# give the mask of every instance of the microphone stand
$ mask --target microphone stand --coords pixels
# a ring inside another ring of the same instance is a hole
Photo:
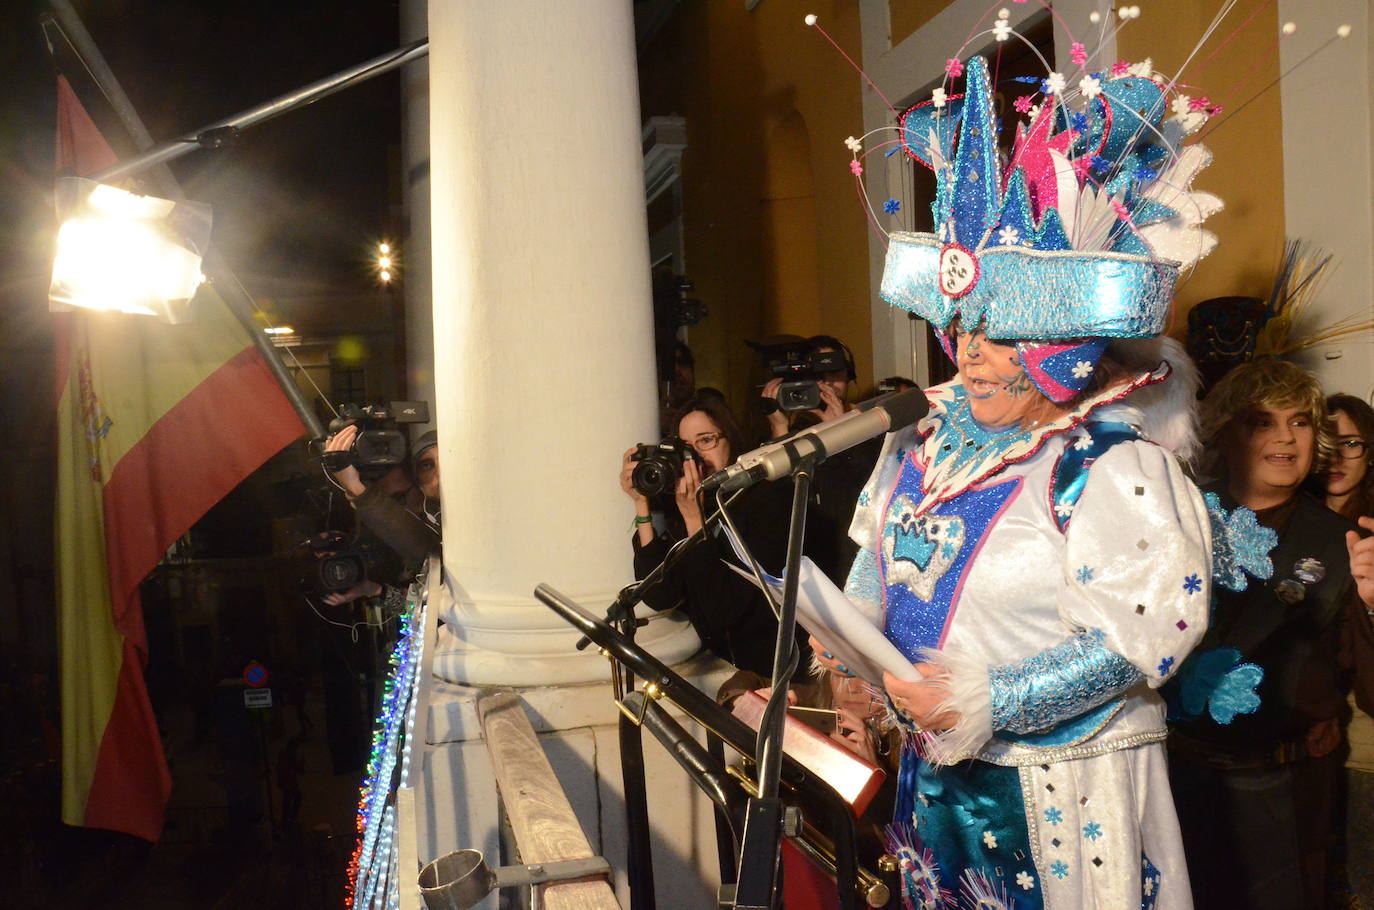
[[[784,832],[784,805],[778,794],[788,690],[798,659],[794,633],[798,590],[808,501],[812,476],[817,460],[815,454],[802,457],[793,475],[794,487],[783,589],[774,659],[771,696],[761,719],[756,746],[756,759],[758,796],[751,798],[747,804],[740,855],[735,910],[773,910],[778,906],[781,892],[778,874],[781,842]]]

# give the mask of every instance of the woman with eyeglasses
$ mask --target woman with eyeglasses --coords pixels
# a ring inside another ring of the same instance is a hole
[[[1243,364],[1224,376],[1202,403],[1202,428],[1208,456],[1214,528],[1223,509],[1228,538],[1241,530],[1240,506],[1253,511],[1253,520],[1227,557],[1236,565],[1262,568],[1240,588],[1216,585],[1211,622],[1190,666],[1180,670],[1181,706],[1190,716],[1173,723],[1170,740],[1170,772],[1198,907],[1326,908],[1329,849],[1335,837],[1347,696],[1352,690],[1364,711],[1374,708],[1374,540],[1360,540],[1356,525],[1327,509],[1303,487],[1328,462],[1335,468],[1363,460],[1331,457],[1361,447],[1340,445],[1341,438],[1362,442],[1358,432],[1333,436],[1322,391],[1315,376],[1292,363],[1266,357]],[[1248,702],[1240,690],[1219,685],[1240,660],[1263,671],[1262,679],[1248,678],[1260,703]],[[1188,711],[1190,686],[1208,690],[1211,703],[1234,711]],[[1260,527],[1274,532],[1263,541]]]
[[[1326,400],[1334,425],[1334,454],[1327,473],[1320,478],[1327,507],[1351,521],[1374,514],[1374,471],[1369,470],[1370,446],[1374,441],[1374,410],[1362,399],[1348,394],[1335,394]],[[1343,858],[1349,866],[1349,879],[1355,893],[1368,896],[1374,892],[1368,881],[1374,873],[1374,830],[1370,827],[1369,810],[1374,804],[1374,720],[1352,703],[1347,736],[1350,748],[1346,763],[1344,808],[1349,823],[1345,826],[1348,840]]]
[[[1326,506],[1351,521],[1356,521],[1362,516],[1374,515],[1374,472],[1369,471],[1369,450],[1374,438],[1374,408],[1355,396],[1336,394],[1327,399],[1327,408],[1334,423],[1333,457],[1323,480]]]
[[[762,593],[720,561],[733,552],[718,530],[688,551],[645,596],[645,602],[657,610],[679,607],[690,620],[708,650],[740,669],[770,676],[777,631],[776,619]],[[692,449],[693,457],[686,460],[670,505],[662,502],[665,527],[661,532],[654,527],[653,503],[632,484],[634,447],[624,453],[620,478],[622,490],[635,502],[634,537],[635,578],[644,579],[665,559],[672,544],[700,530],[705,519],[697,502],[697,492],[703,478],[726,467],[749,448],[729,408],[717,398],[700,396],[688,401],[677,413],[677,435]],[[730,515],[742,537],[762,566],[777,571],[784,564],[791,488],[784,485],[763,485],[747,490],[730,504]],[[804,662],[810,655],[803,636],[799,636]]]

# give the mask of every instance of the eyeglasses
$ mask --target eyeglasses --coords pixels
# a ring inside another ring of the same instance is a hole
[[[1364,456],[1369,448],[1369,443],[1361,439],[1346,439],[1335,442],[1333,455],[1340,460],[1353,460]]]
[[[697,451],[702,452],[710,451],[715,448],[724,437],[722,433],[709,433],[699,435],[688,443]]]

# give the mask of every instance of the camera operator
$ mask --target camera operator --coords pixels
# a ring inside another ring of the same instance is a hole
[[[788,376],[777,376],[764,385],[759,397],[767,417],[771,440],[778,440],[803,429],[840,418],[850,410],[849,391],[857,376],[853,355],[842,341],[831,335],[815,335],[805,340],[790,383]],[[848,534],[856,500],[872,471],[882,446],[881,436],[826,459],[816,470],[812,481],[811,523],[818,538],[808,541],[807,552],[818,566],[837,584],[844,584],[857,549]],[[780,396],[786,381],[790,386],[813,380],[819,391],[820,407],[794,410]],[[779,371],[770,361],[770,368]]]
[[[348,497],[362,522],[383,542],[402,558],[406,575],[414,574],[429,555],[438,551],[440,545],[438,510],[440,483],[436,430],[421,435],[412,448],[411,461],[420,498],[414,508],[408,508],[396,499],[382,482],[365,483],[356,466],[348,465],[330,473]],[[373,581],[367,581],[344,592],[329,595],[325,601],[333,604],[342,603],[364,596],[376,596],[382,593],[382,586]],[[360,430],[356,424],[344,428],[327,439],[324,452],[350,452]]]
[[[658,611],[679,606],[692,623],[708,650],[740,669],[770,675],[778,625],[763,593],[720,561],[734,552],[718,529],[704,541],[688,550],[662,580],[646,593],[645,602]],[[643,579],[663,561],[672,543],[700,530],[705,519],[695,497],[702,478],[729,465],[747,447],[737,424],[723,402],[712,398],[694,398],[681,407],[675,424],[679,438],[690,448],[663,512],[667,529],[661,536],[653,527],[653,503],[635,483],[638,446],[624,452],[620,478],[622,489],[635,502],[634,565],[636,578]],[[779,567],[785,561],[790,492],[781,485],[764,485],[748,490],[731,504],[730,514],[742,537],[763,566]],[[804,634],[797,636],[803,660],[810,660]]]

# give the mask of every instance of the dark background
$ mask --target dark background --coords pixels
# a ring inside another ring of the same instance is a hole
[[[362,627],[353,641],[354,610],[317,615],[299,596],[299,566],[290,546],[302,533],[352,519],[320,486],[318,471],[299,449],[278,456],[206,516],[143,590],[152,657],[148,679],[176,787],[166,835],[157,847],[110,832],[66,828],[58,820],[59,755],[52,552],[54,378],[46,294],[51,257],[56,77],[60,69],[121,157],[135,151],[99,91],[54,27],[46,47],[42,3],[4,0],[0,47],[4,92],[0,131],[0,418],[8,458],[0,482],[0,705],[9,723],[0,747],[0,788],[9,816],[0,839],[0,905],[80,907],[341,906],[343,873],[353,844],[352,822],[386,636]],[[375,284],[368,256],[376,240],[400,230],[400,77],[392,72],[246,131],[232,148],[194,152],[170,164],[188,197],[214,206],[214,239],[248,289],[327,302],[366,294]],[[171,139],[399,46],[398,5],[390,2],[79,0],[74,6],[156,141]],[[266,713],[245,712],[237,676],[250,657],[268,664],[278,707]],[[301,757],[303,805],[295,825],[282,820],[280,763],[291,742]]]

